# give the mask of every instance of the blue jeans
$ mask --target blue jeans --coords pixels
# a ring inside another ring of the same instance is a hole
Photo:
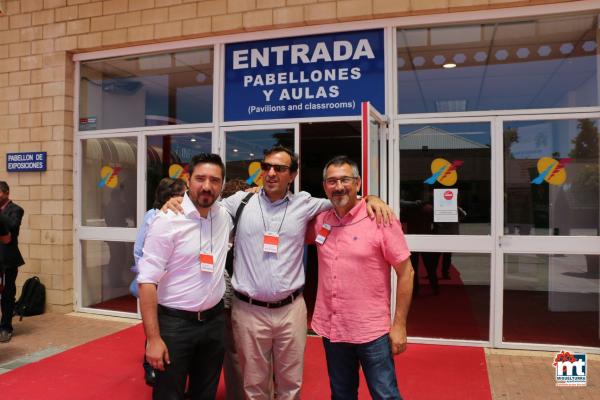
[[[362,367],[370,394],[374,400],[385,399],[402,400],[398,389],[393,358],[387,333],[379,338],[365,344],[355,344],[340,342],[333,343],[324,336],[323,341],[326,355],[332,398],[334,400],[356,400],[358,396],[359,376],[359,362]]]

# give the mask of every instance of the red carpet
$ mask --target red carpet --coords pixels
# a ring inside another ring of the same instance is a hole
[[[130,295],[125,295],[88,306],[91,308],[134,313],[137,313],[137,300],[134,296]]]
[[[413,297],[407,323],[408,335],[414,337],[420,337],[477,340],[489,341],[489,312],[490,290],[489,286],[473,285],[465,285],[460,276],[460,272],[452,265],[449,270],[450,280],[439,280],[440,290],[439,295],[434,295],[427,279],[425,269],[420,262],[420,285],[421,289],[419,295]]]
[[[151,390],[144,384],[141,364],[143,341],[143,331],[140,325],[119,332],[74,348],[59,354],[0,375],[0,391],[3,399],[20,400],[43,399],[47,400],[122,399],[151,399]],[[396,366],[400,389],[405,399],[491,399],[484,353],[482,348],[423,345],[413,344],[403,355],[396,357]],[[302,398],[310,400],[330,399],[328,379],[321,339],[309,337],[306,354],[304,383]],[[360,399],[370,399],[364,379],[360,388]],[[224,385],[221,380],[217,399],[224,399]]]

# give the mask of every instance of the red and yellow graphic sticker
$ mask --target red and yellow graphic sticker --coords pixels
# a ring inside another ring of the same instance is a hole
[[[456,170],[463,164],[463,160],[455,160],[451,163],[443,158],[437,158],[432,161],[431,165],[431,169],[432,175],[423,182],[432,186],[436,181],[445,186],[452,186],[457,182],[458,178]]]
[[[172,164],[169,168],[168,173],[169,177],[173,179],[181,179],[187,182],[189,179],[188,166],[187,164],[184,168],[179,164]]]
[[[252,185],[253,183],[257,185],[258,186],[263,186],[263,176],[260,162],[256,161],[249,163],[248,171],[249,177],[246,181],[247,184]]]
[[[538,185],[545,181],[552,185],[561,186],[566,180],[567,176],[565,168],[566,165],[571,162],[572,158],[563,158],[558,160],[548,157],[541,157],[537,163],[537,168],[539,175],[530,182]]]
[[[107,187],[113,189],[117,187],[118,183],[118,175],[122,168],[120,167],[115,167],[105,166],[101,168],[100,175],[101,179],[98,184],[98,188]]]

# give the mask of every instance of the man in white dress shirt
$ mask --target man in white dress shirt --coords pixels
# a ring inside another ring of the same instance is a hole
[[[184,399],[186,380],[189,376],[189,399],[215,399],[224,353],[224,336],[225,320],[222,299],[225,291],[224,272],[229,235],[232,228],[232,221],[228,212],[216,203],[222,189],[225,167],[217,154],[199,154],[193,158],[190,164],[191,173],[188,192],[182,202],[183,214],[159,213],[150,226],[139,265],[138,279],[141,311],[147,340],[146,358],[157,373],[152,399]]]

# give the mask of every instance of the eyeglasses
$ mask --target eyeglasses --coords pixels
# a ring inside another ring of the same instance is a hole
[[[280,165],[267,163],[265,162],[261,162],[261,167],[262,171],[267,172],[271,170],[272,167],[277,173],[282,173],[288,171],[290,168],[290,166],[284,165]]]
[[[326,185],[331,186],[331,187],[336,186],[338,181],[343,185],[346,186],[351,184],[357,179],[359,178],[355,177],[343,176],[345,177],[335,178],[329,178],[325,179],[325,181]]]

